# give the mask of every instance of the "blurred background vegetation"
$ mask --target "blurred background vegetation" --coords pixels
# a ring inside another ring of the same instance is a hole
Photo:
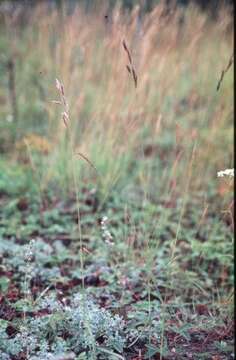
[[[150,192],[162,193],[174,187],[176,194],[183,189],[188,162],[195,146],[195,156],[191,184],[192,190],[206,189],[213,186],[215,193],[221,193],[216,175],[217,170],[233,165],[233,87],[232,67],[226,75],[219,92],[216,88],[221,72],[226,67],[233,50],[232,7],[218,5],[217,20],[192,2],[182,6],[174,6],[172,2],[144,1],[139,5],[134,1],[115,2],[63,1],[24,2],[2,1],[0,8],[0,118],[0,141],[1,153],[24,164],[34,162],[39,170],[42,189],[55,182],[64,188],[70,188],[71,169],[68,160],[68,141],[59,106],[52,103],[58,97],[54,78],[60,79],[64,85],[70,109],[70,122],[75,148],[91,160],[100,173],[100,186],[108,190],[114,186],[136,182]],[[138,79],[137,90],[127,69],[128,57],[121,43],[124,39],[129,47]],[[77,169],[83,179],[94,179],[93,172],[86,162],[78,158]]]
[[[143,11],[149,11],[162,2],[162,0],[108,0],[65,0],[21,0],[20,4],[24,6],[32,5],[31,6],[39,5],[39,3],[46,2],[52,6],[62,7],[63,2],[66,2],[70,8],[78,5],[83,6],[90,10],[94,6],[100,6],[104,4],[110,8],[114,8],[118,1],[122,7],[126,8],[130,10],[137,5],[141,6]],[[188,6],[191,2],[195,4],[203,9],[209,9],[217,12],[219,7],[233,5],[233,0],[226,0],[222,1],[218,0],[211,0],[207,1],[199,0],[178,0],[174,1],[168,0],[164,0],[165,5],[169,7],[174,5],[175,6]],[[7,7],[9,3],[19,6],[19,1],[15,0],[1,0],[1,3],[7,4]]]

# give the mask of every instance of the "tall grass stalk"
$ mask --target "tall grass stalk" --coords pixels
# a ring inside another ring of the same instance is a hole
[[[56,78],[56,86],[59,93],[60,97],[59,105],[61,105],[63,109],[62,116],[62,120],[68,132],[69,145],[70,149],[71,157],[73,178],[75,194],[76,205],[77,213],[77,226],[79,241],[80,252],[79,256],[80,260],[81,275],[82,287],[82,306],[85,317],[85,327],[91,340],[92,344],[92,353],[93,359],[96,359],[96,344],[91,328],[89,321],[88,315],[85,310],[86,294],[85,295],[84,268],[84,258],[83,251],[84,253],[82,236],[81,221],[80,205],[79,194],[79,189],[78,180],[76,172],[76,160],[75,158],[76,154],[74,148],[72,133],[71,126],[71,120],[69,110],[69,106],[67,101],[63,84]],[[89,160],[83,155],[81,156],[92,166]]]

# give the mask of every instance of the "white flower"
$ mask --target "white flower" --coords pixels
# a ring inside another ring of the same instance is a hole
[[[113,241],[112,243],[113,238],[109,230],[108,229],[107,224],[108,226],[108,218],[107,216],[103,216],[102,220],[101,221],[101,225],[102,235],[105,241],[108,245],[113,245]]]
[[[234,169],[228,169],[221,171],[217,172],[217,176],[220,177],[228,176],[230,177],[234,177]]]

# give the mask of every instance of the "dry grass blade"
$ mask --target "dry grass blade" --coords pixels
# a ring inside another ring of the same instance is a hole
[[[54,101],[55,103],[60,104],[64,107],[64,111],[62,113],[62,119],[64,123],[65,127],[69,129],[69,123],[70,119],[68,110],[68,106],[67,101],[65,96],[64,87],[62,83],[56,78],[56,87],[58,90],[60,95],[61,101]],[[90,160],[84,155],[80,152],[79,152],[75,154],[78,155],[86,161],[95,171],[98,176],[99,174],[96,168]]]
[[[232,66],[233,62],[234,54],[232,54],[227,65],[225,69],[222,70],[220,78],[217,85],[217,91],[219,91],[221,84],[226,73],[230,68]]]
[[[58,90],[60,95],[61,101],[61,102],[65,108],[68,113],[68,106],[65,95],[64,88],[63,84],[56,78],[56,87]]]
[[[99,174],[99,172],[98,171],[91,161],[84,155],[80,152],[77,152],[76,155],[78,155],[86,161],[95,171],[98,176]]]
[[[123,45],[125,51],[126,51],[130,64],[132,65],[132,60],[130,52],[126,44],[126,43],[124,39],[122,43]]]
[[[122,43],[124,49],[127,54],[129,62],[130,65],[126,65],[126,67],[128,71],[132,76],[134,81],[135,88],[137,88],[137,81],[138,79],[137,74],[134,68],[132,60],[131,54],[125,41],[124,39]]]
[[[130,65],[126,65],[128,71],[131,75],[131,70],[129,66]]]
[[[69,117],[67,113],[65,112],[62,113],[62,117],[65,127],[67,128],[68,127]]]
[[[133,67],[132,69],[132,75],[134,80],[135,88],[137,88],[137,75]]]
[[[44,289],[38,297],[34,302],[34,304],[35,306],[37,302],[38,304],[38,302],[48,291],[52,286],[52,284],[50,285],[45,289]]]
[[[63,84],[56,78],[56,88],[60,91],[63,96],[65,95],[64,90]]]

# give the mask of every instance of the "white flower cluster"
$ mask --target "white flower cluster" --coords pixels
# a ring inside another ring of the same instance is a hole
[[[228,176],[230,177],[234,177],[234,169],[228,169],[221,171],[217,172],[217,176],[220,177]]]
[[[108,245],[113,245],[113,238],[109,230],[108,229],[107,225],[108,223],[108,217],[106,216],[104,216],[101,221],[101,223],[102,235],[105,241]]]
[[[35,240],[33,239],[31,240],[30,241],[28,245],[26,245],[24,259],[25,257],[25,262],[27,262],[27,263],[32,261],[33,260],[34,252]]]

